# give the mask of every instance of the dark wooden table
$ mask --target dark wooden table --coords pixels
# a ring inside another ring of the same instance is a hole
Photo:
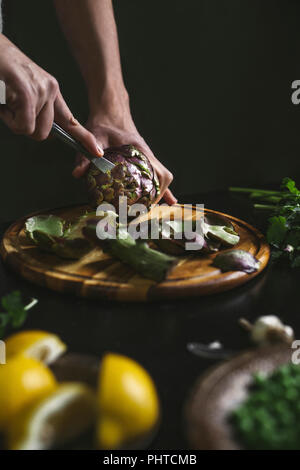
[[[214,296],[148,304],[110,303],[98,300],[86,300],[56,293],[33,285],[8,270],[0,263],[0,296],[14,289],[21,290],[25,298],[34,297],[39,298],[39,304],[31,311],[24,328],[29,329],[42,329],[58,334],[68,345],[70,352],[89,353],[101,357],[106,350],[128,355],[138,361],[150,372],[156,383],[162,403],[162,421],[160,429],[151,447],[157,449],[183,449],[188,446],[184,431],[183,408],[195,380],[214,363],[210,360],[195,357],[187,351],[187,343],[195,341],[206,343],[216,340],[220,341],[225,347],[238,351],[250,345],[246,334],[238,324],[238,319],[243,316],[253,321],[258,315],[276,314],[285,322],[291,325],[300,339],[299,271],[270,266],[259,276],[247,284],[228,292]],[[192,195],[179,200],[188,203],[204,203],[207,208],[229,213],[259,227],[260,223],[253,213],[248,202],[236,196],[221,192]],[[0,226],[1,236],[8,224]]]

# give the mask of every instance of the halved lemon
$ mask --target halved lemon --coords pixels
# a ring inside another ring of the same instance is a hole
[[[100,371],[98,391],[99,418],[97,428],[97,442],[99,447],[103,449],[117,449],[122,447],[134,439],[140,438],[153,430],[159,419],[159,402],[155,386],[151,378],[145,369],[133,360],[127,357],[115,354],[108,354],[103,358]]]
[[[8,359],[18,354],[22,354],[26,356],[40,360],[46,364],[50,364],[56,360],[61,355],[65,352],[67,348],[65,344],[61,341],[59,337],[51,333],[43,331],[37,331],[33,330],[31,331],[23,331],[12,335],[5,340],[6,348],[6,357]]]
[[[0,366],[0,431],[4,428],[14,415],[22,409],[55,389],[57,384],[53,374],[45,365],[35,359],[29,358],[19,355],[12,358],[8,359],[6,364]]]
[[[8,449],[15,450],[44,450],[59,446],[78,436],[85,431],[92,425],[96,418],[96,397],[89,387],[79,383],[66,383],[58,386],[56,390],[17,415],[14,418],[6,429],[6,445]]]

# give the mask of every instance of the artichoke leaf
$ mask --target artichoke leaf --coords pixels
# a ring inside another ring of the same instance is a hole
[[[38,216],[33,216],[26,220],[25,224],[26,234],[31,235],[37,231],[46,234],[50,237],[62,237],[64,233],[65,223],[63,219],[54,215],[42,215]]]
[[[157,282],[163,281],[166,277],[171,268],[179,261],[174,257],[150,248],[148,244],[145,240],[135,240],[128,232],[124,226],[117,227],[117,236],[114,238],[108,237],[104,239],[99,239],[97,235],[96,227],[96,221],[90,221],[83,230],[83,234],[91,241],[115,258],[128,265],[142,276]]]
[[[30,240],[34,242],[41,250],[47,251],[55,254],[62,258],[73,259],[78,259],[89,251],[91,247],[90,243],[82,236],[82,227],[86,224],[88,219],[95,216],[95,213],[87,213],[81,217],[73,224],[68,224],[61,218],[54,215],[47,215],[32,217],[25,222],[25,231]]]
[[[227,226],[217,225],[210,225],[205,222],[204,221],[203,227],[204,235],[207,237],[220,242],[223,244],[227,245],[232,246],[236,245],[239,241],[240,239],[239,235],[235,232],[233,228]]]

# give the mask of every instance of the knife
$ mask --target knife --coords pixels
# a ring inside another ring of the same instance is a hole
[[[112,170],[116,166],[111,162],[103,157],[96,157],[89,152],[81,143],[76,140],[67,132],[54,122],[52,128],[51,134],[66,144],[85,156],[97,169],[104,173]]]

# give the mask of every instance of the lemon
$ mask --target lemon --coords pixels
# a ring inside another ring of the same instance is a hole
[[[22,354],[40,360],[46,364],[50,364],[55,361],[58,357],[66,351],[66,345],[62,342],[58,336],[44,331],[23,331],[12,335],[5,340],[6,348],[6,356],[8,359],[18,354]]]
[[[159,414],[159,403],[155,386],[151,378],[144,368],[134,361],[124,356],[113,354],[108,354],[103,359],[100,372],[98,391],[99,419],[97,429],[97,439],[99,447],[103,449],[115,449],[120,448],[134,439],[141,437],[151,431],[158,422]]]
[[[0,430],[2,430],[11,418],[15,414],[35,400],[55,389],[57,385],[54,377],[51,371],[42,363],[34,359],[23,356],[15,356],[7,361],[6,365],[0,365]]]
[[[59,446],[73,438],[77,437],[91,426],[96,418],[96,398],[94,393],[85,385],[78,383],[66,383],[58,386],[56,390],[16,415],[11,422],[6,430],[5,439],[7,448],[13,450],[44,450]]]

